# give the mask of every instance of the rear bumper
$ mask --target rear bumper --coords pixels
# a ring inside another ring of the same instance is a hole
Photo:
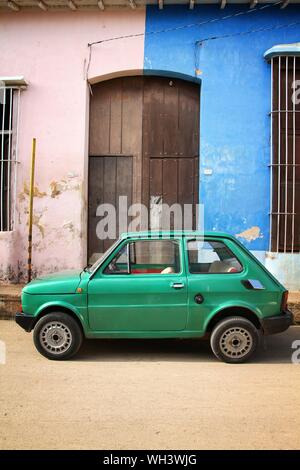
[[[29,315],[22,313],[17,313],[15,317],[15,320],[17,324],[23,328],[26,332],[30,332],[33,329],[36,318],[31,315]]]
[[[288,310],[281,312],[281,314],[279,315],[269,317],[261,319],[261,324],[263,331],[265,335],[270,335],[282,332],[288,329],[293,323],[293,314]]]

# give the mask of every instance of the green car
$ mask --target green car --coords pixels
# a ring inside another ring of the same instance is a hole
[[[50,359],[61,360],[70,358],[78,351],[84,338],[196,338],[209,337],[212,350],[216,357],[226,362],[241,363],[250,358],[257,348],[261,336],[282,332],[293,323],[293,316],[287,309],[287,291],[245,247],[231,235],[213,232],[170,232],[142,232],[125,234],[92,266],[81,271],[49,275],[35,280],[24,287],[22,294],[21,312],[16,314],[16,322],[28,332],[33,330],[34,343],[40,353]]]

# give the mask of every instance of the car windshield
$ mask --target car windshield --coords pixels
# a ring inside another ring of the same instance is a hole
[[[91,274],[96,271],[99,266],[102,262],[115,248],[120,242],[119,238],[115,243],[98,258],[93,265],[86,268],[84,270]]]

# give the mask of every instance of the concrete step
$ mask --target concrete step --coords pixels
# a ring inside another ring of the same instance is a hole
[[[0,296],[0,319],[13,319],[17,311],[19,311],[20,302],[20,298],[7,295],[3,296]]]
[[[18,310],[19,312],[21,291],[24,285],[16,284],[14,285],[0,285],[0,319],[14,319],[15,314]],[[295,317],[295,322],[300,325],[300,291],[295,292],[290,292],[289,295],[289,303],[288,301],[289,308],[293,313]]]
[[[16,284],[11,284],[9,285],[0,285],[0,319],[13,319],[17,311],[19,311],[20,306],[20,302],[21,292],[24,285]]]

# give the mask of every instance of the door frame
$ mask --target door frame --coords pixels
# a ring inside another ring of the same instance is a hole
[[[198,115],[199,119],[199,123],[198,130],[199,134],[198,141],[198,155],[195,156],[195,163],[198,163],[197,170],[197,178],[196,185],[198,189],[197,194],[198,198],[195,204],[200,201],[200,149],[201,121],[201,97],[202,79],[193,75],[182,74],[182,73],[175,70],[159,70],[155,69],[149,70],[135,70],[122,70],[102,75],[96,75],[88,78],[88,85],[86,89],[87,110],[86,119],[86,133],[87,137],[85,142],[85,161],[88,161],[85,165],[86,184],[84,184],[86,201],[89,201],[89,157],[95,155],[90,155],[90,136],[91,122],[90,118],[92,95],[91,86],[103,84],[106,82],[110,82],[118,78],[147,77],[152,77],[174,79],[178,79],[185,82],[198,85],[199,89],[199,111]],[[85,246],[83,248],[84,262],[88,262],[89,258],[89,211],[87,206],[87,211],[84,210],[83,215],[83,220],[85,220],[85,227],[83,231],[87,238]],[[135,159],[134,155],[112,154],[108,155],[99,153],[98,157],[107,156],[131,156]],[[142,171],[140,176],[142,187],[143,185],[143,167],[148,164],[142,160]],[[144,192],[142,189],[141,197],[141,201],[132,201],[137,202],[145,203],[144,198]],[[194,217],[195,224],[197,220],[197,213]],[[196,209],[194,206],[194,212]],[[148,202],[146,204],[148,207]]]

